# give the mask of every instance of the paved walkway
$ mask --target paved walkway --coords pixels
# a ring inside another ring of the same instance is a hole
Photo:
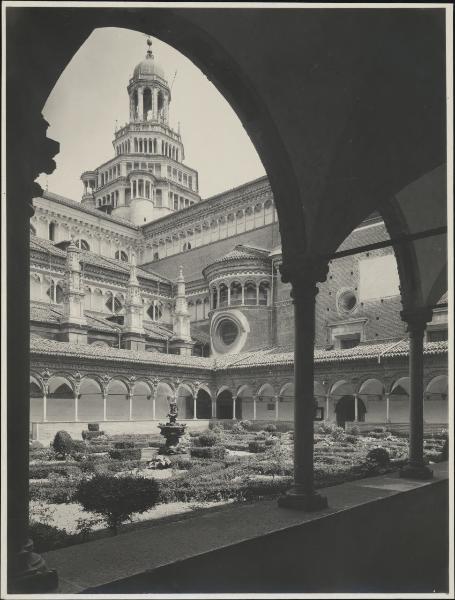
[[[303,513],[299,511],[279,508],[275,499],[241,505],[227,506],[212,512],[198,513],[189,518],[182,519],[177,516],[175,520],[149,527],[49,552],[43,555],[48,567],[57,569],[60,584],[57,593],[79,593],[86,589],[142,573],[155,568],[269,533],[284,529],[387,497],[405,492],[422,486],[431,485],[431,481],[425,482],[400,479],[396,473],[346,483],[320,490],[328,499],[330,509],[315,513]],[[433,465],[435,479],[445,479],[448,475],[447,462]]]

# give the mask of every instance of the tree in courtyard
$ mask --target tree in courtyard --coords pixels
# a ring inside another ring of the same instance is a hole
[[[111,531],[116,535],[120,525],[127,520],[131,520],[132,513],[142,513],[151,508],[157,503],[159,496],[159,489],[156,480],[135,476],[123,476],[119,477],[103,474],[98,474],[90,479],[81,481],[74,496],[74,500],[80,503],[85,511],[90,511],[102,515]]]

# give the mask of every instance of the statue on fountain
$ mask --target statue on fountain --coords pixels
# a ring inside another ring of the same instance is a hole
[[[168,422],[165,424],[160,423],[158,426],[161,431],[161,435],[163,435],[167,442],[160,447],[159,454],[168,454],[166,455],[184,453],[183,449],[179,448],[179,444],[180,438],[184,435],[186,424],[177,423],[178,410],[177,409],[177,403],[174,398],[169,405],[170,409],[167,415],[169,418]]]

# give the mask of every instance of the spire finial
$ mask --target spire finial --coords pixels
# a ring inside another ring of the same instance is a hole
[[[150,37],[148,37],[146,42],[148,47],[146,58],[154,58],[154,56],[152,52],[152,41]]]

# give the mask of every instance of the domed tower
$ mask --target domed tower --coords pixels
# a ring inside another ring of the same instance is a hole
[[[187,207],[200,201],[198,190],[198,172],[183,164],[184,148],[179,131],[174,131],[169,124],[169,107],[171,99],[171,92],[163,69],[156,61],[152,51],[152,40],[147,39],[148,48],[145,58],[135,67],[127,88],[129,99],[129,122],[115,131],[114,143],[115,157],[94,170],[84,172],[81,177],[84,184],[82,203],[127,220],[137,225],[142,225],[173,212]]]
[[[272,313],[273,309],[271,296],[272,282],[271,262],[269,251],[245,245],[237,245],[232,251],[216,260],[203,269],[203,275],[208,282],[210,293],[210,336],[213,355],[232,354],[272,346]]]

